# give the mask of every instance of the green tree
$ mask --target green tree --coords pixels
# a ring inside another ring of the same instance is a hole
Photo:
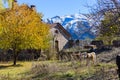
[[[13,65],[16,65],[16,62],[18,54],[19,51],[25,49],[45,49],[49,47],[49,38],[48,33],[49,35],[49,30],[48,25],[42,22],[41,19],[42,14],[38,14],[36,11],[24,4],[22,5],[17,5],[12,8],[8,9],[3,12],[0,13],[0,48],[2,49],[9,50],[7,49],[12,49],[13,51],[14,56],[13,57]]]
[[[120,33],[120,27],[119,29],[120,23],[120,0],[96,0],[96,5],[94,5],[88,8],[92,10],[91,11],[90,17],[94,20],[93,22],[93,26],[95,26],[97,31],[97,35],[99,35],[96,39],[101,40],[101,39],[104,40],[105,45],[106,44],[111,44],[112,42],[112,40],[119,39]],[[100,34],[99,33],[100,31]]]
[[[114,16],[115,15],[109,12],[107,14],[106,12],[106,16],[105,14],[103,21],[102,19],[101,23],[100,27],[101,25],[100,32],[100,38],[101,36],[103,40],[107,42],[107,44],[111,44],[111,43],[115,36],[117,36],[117,34],[119,31],[119,24],[118,24],[115,22],[111,23],[112,20]],[[116,13],[116,15],[117,15],[117,14]]]

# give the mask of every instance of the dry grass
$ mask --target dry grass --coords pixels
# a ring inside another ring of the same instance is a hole
[[[117,77],[113,75],[110,71],[114,73],[115,73],[115,69],[116,65],[112,63],[113,64],[109,63],[101,63],[95,66],[91,65],[92,66],[86,66],[85,63],[81,63],[84,64],[81,66],[81,64],[79,61],[62,62],[60,62],[62,61],[41,61],[37,62],[18,62],[18,65],[16,66],[11,66],[11,63],[7,64],[9,63],[4,64],[0,64],[1,65],[0,72],[1,72],[0,76],[0,80],[4,80],[2,79],[9,80],[70,80],[68,79],[77,80],[100,80],[102,76],[111,78],[111,76],[116,78],[117,78]],[[108,73],[109,71],[110,75],[105,75],[105,73]],[[109,79],[104,79],[107,80]]]
[[[66,80],[70,79],[75,80],[90,80],[88,79],[95,80],[101,80],[101,79],[104,75],[104,80],[108,80],[113,78],[113,79],[117,78],[118,79],[115,68],[116,66],[115,64],[111,63],[105,64],[107,63],[101,63],[94,66],[93,65],[89,66],[84,66],[86,65],[81,66],[80,62],[76,61],[68,62],[59,62],[54,61],[54,62],[49,63],[51,64],[42,63],[44,64],[38,63],[33,65],[36,65],[36,67],[33,67],[30,72],[32,72],[28,75],[31,75],[32,74],[31,78],[34,80],[39,80],[37,79],[44,80]],[[106,73],[108,74],[109,72],[109,75],[106,75]],[[111,73],[115,73],[114,75]]]
[[[20,62],[16,63],[18,64],[17,66],[13,66],[10,64],[12,64],[11,62],[7,63],[0,63],[0,80],[102,80],[118,80],[118,78],[116,70],[117,68],[115,62],[115,55],[119,53],[120,51],[120,49],[114,49],[111,51],[105,52],[101,52],[103,53],[97,55],[98,57],[99,62],[95,65],[86,66],[86,63],[84,59],[82,62],[78,61],[60,61],[45,61],[27,62]],[[109,60],[107,61],[101,62],[104,60]]]

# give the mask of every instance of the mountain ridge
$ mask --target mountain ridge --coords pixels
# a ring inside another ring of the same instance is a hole
[[[91,20],[89,18],[82,14],[75,14],[71,15],[59,16],[55,16],[51,18],[46,20],[45,22],[50,23],[48,24],[59,23],[72,35],[72,39],[75,39],[84,40],[88,38],[93,39],[96,37],[95,32],[96,31],[92,28],[94,28],[91,23]]]

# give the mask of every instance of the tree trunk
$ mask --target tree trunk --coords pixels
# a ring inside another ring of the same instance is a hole
[[[13,60],[13,65],[16,65],[17,57],[16,53],[14,53]]]
[[[16,49],[14,49],[13,52],[13,65],[15,66],[16,65],[18,53]]]

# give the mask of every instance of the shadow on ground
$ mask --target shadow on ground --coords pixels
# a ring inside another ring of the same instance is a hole
[[[16,65],[0,65],[0,69],[3,69],[11,67],[22,67],[24,65],[18,64]]]

